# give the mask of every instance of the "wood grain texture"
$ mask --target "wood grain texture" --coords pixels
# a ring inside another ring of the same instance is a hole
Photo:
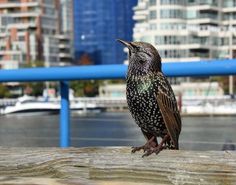
[[[70,148],[66,149],[54,148],[6,148],[0,147],[0,184],[8,185],[19,184],[33,185],[44,184],[52,184],[59,185],[63,184],[80,185],[116,185],[121,184],[134,185],[132,184],[142,185],[161,184],[166,185],[172,184],[176,185],[189,184],[202,184],[200,185],[211,184],[217,185],[226,184],[236,184],[236,152],[226,151],[206,151],[202,152],[196,151],[177,151],[169,150],[163,151],[158,155],[152,155],[146,158],[141,158],[142,154],[138,152],[134,154],[130,154],[130,148],[126,147],[112,147],[90,148]]]

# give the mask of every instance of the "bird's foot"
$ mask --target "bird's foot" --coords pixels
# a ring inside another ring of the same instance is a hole
[[[151,148],[144,153],[145,154],[141,156],[144,157],[146,157],[154,153],[157,154],[159,154],[162,150],[166,148],[166,146],[164,146],[158,145],[157,147],[153,148]]]
[[[159,154],[162,150],[167,148],[166,144],[165,146],[166,141],[171,137],[167,134],[162,140],[159,145],[153,148],[148,149],[142,157],[146,157],[154,153]]]
[[[154,141],[155,137],[154,136],[149,140],[148,141],[145,145],[138,147],[132,147],[131,153],[135,153],[137,151],[143,150],[145,152],[150,151],[148,150],[152,150],[151,149],[156,147],[156,142]]]

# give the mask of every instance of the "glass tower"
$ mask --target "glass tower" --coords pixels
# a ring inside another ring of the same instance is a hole
[[[74,35],[75,57],[78,62],[83,54],[88,54],[91,59],[93,64],[119,64],[123,63],[127,56],[123,50],[123,46],[115,41],[119,38],[126,40],[132,40],[132,31],[134,24],[134,22],[132,18],[133,14],[133,7],[137,4],[137,0],[99,0],[101,1],[93,0],[74,0]]]

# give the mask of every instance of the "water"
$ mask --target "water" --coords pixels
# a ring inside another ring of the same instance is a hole
[[[135,124],[129,113],[100,113],[102,114],[84,115],[73,115],[71,118],[71,145],[75,147],[98,146],[138,146],[144,144],[145,140],[141,133],[139,128]],[[59,146],[59,115],[35,115],[31,116],[19,115],[0,116],[0,146],[35,147],[49,147],[53,146],[55,147]],[[183,123],[182,132],[180,138],[180,148],[190,150],[222,150],[224,144],[229,142],[232,149],[236,143],[236,117],[183,117]]]

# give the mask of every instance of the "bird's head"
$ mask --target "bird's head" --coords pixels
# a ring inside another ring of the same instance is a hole
[[[118,41],[125,45],[129,50],[129,69],[133,71],[133,72],[142,73],[158,72],[161,71],[161,58],[158,52],[155,47],[148,43],[144,42],[128,42],[123,40],[117,39],[117,41]]]

